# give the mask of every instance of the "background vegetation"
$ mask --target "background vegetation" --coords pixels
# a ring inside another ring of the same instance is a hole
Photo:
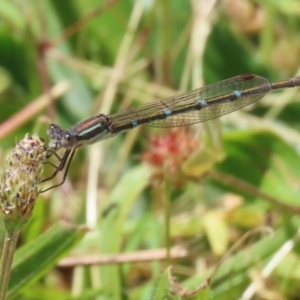
[[[197,299],[299,299],[300,266],[299,262],[300,132],[300,95],[297,88],[270,94],[251,106],[223,118],[183,129],[155,129],[144,126],[76,152],[65,185],[40,195],[32,217],[21,237],[11,277],[9,297],[18,299],[180,299],[188,295]],[[255,73],[274,81],[299,75],[300,34],[300,2],[296,0],[275,1],[269,0],[256,0],[123,1],[60,1],[56,0],[30,1],[2,0],[0,6],[0,151],[1,169],[5,168],[5,155],[24,134],[37,132],[47,141],[46,127],[53,121],[66,129],[96,113],[114,113],[135,105],[140,105],[244,73]],[[51,166],[45,166],[45,177],[52,172]],[[210,283],[208,288],[198,291],[202,283]],[[43,187],[60,182],[59,176]],[[169,265],[177,281],[171,280]]]

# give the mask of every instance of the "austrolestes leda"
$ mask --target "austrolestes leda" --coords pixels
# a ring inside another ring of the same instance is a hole
[[[266,78],[252,74],[244,74],[185,93],[179,94],[162,101],[157,101],[137,107],[133,107],[118,113],[106,115],[107,114],[99,114],[89,118],[76,125],[70,129],[64,130],[59,126],[55,124],[51,124],[48,129],[47,133],[50,139],[48,150],[50,154],[54,154],[61,163],[57,166],[49,162],[55,169],[54,173],[49,177],[44,180],[44,182],[53,178],[61,171],[65,169],[63,177],[60,183],[52,186],[42,191],[44,192],[63,184],[76,149],[84,145],[89,145],[114,136],[118,133],[132,129],[140,125],[145,125],[156,127],[172,127],[187,126],[223,116],[248,105],[258,100],[271,91],[279,89],[300,86],[300,76],[272,83]],[[55,152],[62,148],[66,149],[62,158]]]

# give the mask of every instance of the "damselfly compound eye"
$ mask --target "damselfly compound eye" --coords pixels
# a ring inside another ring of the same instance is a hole
[[[51,140],[60,140],[62,137],[62,133],[63,131],[60,126],[59,126],[55,124],[52,124],[48,127],[47,134]]]
[[[61,141],[64,148],[68,149],[73,148],[76,143],[76,140],[75,135],[70,132],[65,132],[67,133],[64,133],[62,137],[62,141]]]

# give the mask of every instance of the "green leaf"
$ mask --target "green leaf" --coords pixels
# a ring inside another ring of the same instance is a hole
[[[13,264],[7,297],[15,296],[17,292],[18,292],[23,288],[42,277],[45,273],[55,266],[59,259],[71,250],[83,237],[86,231],[83,227],[75,227],[59,223],[50,228],[36,239],[29,242],[16,251]]]
[[[211,284],[211,299],[217,300],[230,299],[237,299],[241,296],[241,292],[251,281],[249,273],[255,269],[261,270],[266,264],[282,246],[288,239],[292,239],[298,236],[298,230],[300,223],[300,219],[295,217],[290,220],[289,228],[285,227],[280,228],[271,235],[267,235],[258,242],[242,250],[238,250],[236,254],[225,260],[221,265],[218,271],[212,279]],[[191,288],[198,284],[199,281],[204,280],[211,274],[212,270],[204,273],[198,276],[191,278],[184,283],[184,287]]]
[[[133,204],[136,200],[138,196],[145,188],[148,185],[151,174],[150,166],[142,165],[128,171],[124,177],[119,182],[112,192],[108,204],[114,204],[117,206],[101,221],[101,253],[117,253],[121,251],[122,236],[124,224]],[[121,299],[121,286],[119,274],[119,267],[115,265],[101,267],[101,273],[103,274],[102,283],[112,295],[112,299]],[[110,279],[114,277],[114,281]]]
[[[293,253],[288,253],[284,258],[279,264],[276,269],[276,275],[280,276],[286,279],[293,279],[298,281],[299,283],[300,277],[300,265],[299,254],[297,255],[298,254],[291,252]]]
[[[274,133],[267,131],[243,131],[226,134],[225,139],[225,147],[227,155],[226,159],[216,167],[217,169],[240,180],[249,183],[253,186],[285,203],[295,204],[299,204],[300,186],[298,183],[300,176],[300,157],[296,150]],[[245,191],[240,186],[236,185],[229,188],[242,194],[249,199],[260,198],[254,194],[250,194]]]
[[[0,10],[0,17],[3,19],[11,26],[16,30],[23,30],[25,27],[25,23],[24,14],[22,14],[22,11],[18,10],[15,5],[10,2],[12,1],[7,1],[3,0],[1,1]]]
[[[168,294],[169,290],[169,283],[168,274],[168,270],[165,270],[161,276],[160,277],[155,288],[154,288],[152,296],[150,298],[151,300],[162,299],[171,299]]]
[[[219,255],[224,254],[227,249],[229,240],[229,234],[228,227],[226,223],[223,218],[221,213],[217,211],[210,211],[205,214],[203,218],[203,223],[211,246],[214,254]]]
[[[183,171],[185,175],[190,176],[200,176],[204,174],[208,171],[212,169],[212,168],[216,163],[221,161],[224,159],[225,155],[220,149],[206,148],[201,149],[201,150],[194,153],[183,163],[182,168]]]
[[[265,6],[266,4],[271,7],[273,8],[271,9],[275,9],[279,12],[277,13],[285,14],[288,16],[295,15],[297,18],[300,13],[300,4],[298,0],[291,0],[281,1],[265,0]]]

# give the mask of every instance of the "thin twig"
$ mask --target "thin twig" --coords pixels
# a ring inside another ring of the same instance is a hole
[[[222,173],[221,172],[210,171],[209,176],[214,179],[220,181],[225,184],[227,184],[241,190],[242,191],[255,196],[260,197],[286,211],[292,212],[300,215],[300,206],[297,206],[290,204],[285,203],[282,201],[261,191],[252,185],[228,174]]]
[[[167,252],[166,249],[157,249],[155,250],[139,251],[128,253],[124,253],[108,255],[89,255],[77,257],[69,257],[62,259],[57,266],[64,267],[82,266],[86,266],[110,264],[135,263],[162,260],[166,260],[167,256]],[[189,257],[189,253],[187,249],[182,247],[174,247],[170,249],[170,259],[177,259]]]
[[[52,40],[52,45],[56,45],[67,39],[68,39],[77,32],[94,18],[99,15],[106,9],[109,7],[114,5],[119,0],[107,0],[106,2],[99,7],[93,10],[82,17],[81,19],[74,23],[62,32],[62,33]]]
[[[25,107],[20,111],[19,111],[0,125],[0,139],[1,139],[20,126],[31,119],[35,116],[40,113],[40,111],[46,108],[49,103],[48,100],[48,94],[46,93],[33,100]],[[68,81],[63,81],[55,85],[50,91],[51,95],[52,95],[53,99],[57,99],[67,92],[70,89],[71,85]]]

